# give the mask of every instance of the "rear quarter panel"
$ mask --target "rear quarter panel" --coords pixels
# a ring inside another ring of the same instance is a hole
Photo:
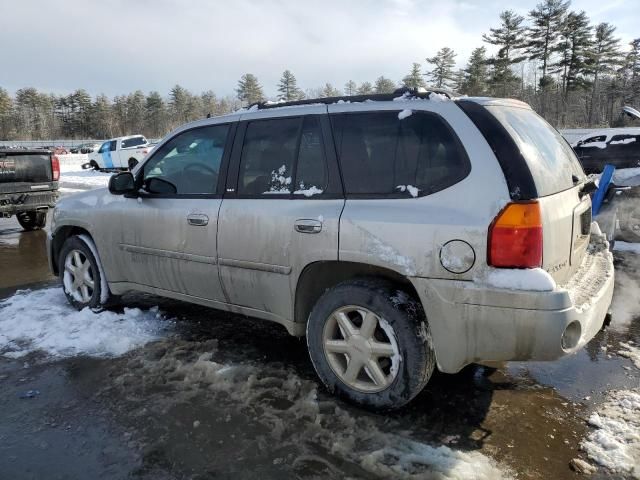
[[[470,280],[486,266],[486,256],[488,227],[496,215],[509,202],[509,192],[501,169],[493,153],[482,135],[459,107],[449,101],[410,100],[387,102],[382,107],[376,104],[375,109],[401,110],[406,109],[430,111],[440,114],[451,126],[461,140],[471,163],[471,172],[464,180],[442,191],[419,198],[362,200],[348,199],[341,219],[339,260],[371,264],[391,269],[405,276]],[[451,273],[441,265],[440,255],[442,247],[451,240],[462,240],[470,245],[475,255],[473,266],[465,273]],[[348,111],[373,109],[365,103],[357,105],[331,105],[329,111]]]

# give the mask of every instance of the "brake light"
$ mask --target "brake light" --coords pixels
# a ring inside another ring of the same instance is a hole
[[[493,267],[504,268],[532,268],[541,267],[542,263],[543,243],[543,233],[540,206],[536,200],[532,202],[514,203],[508,204],[499,214],[489,228],[488,247],[488,264]]]
[[[56,155],[52,155],[51,159],[52,175],[52,180],[54,181],[58,181],[60,176],[60,165],[58,157]]]

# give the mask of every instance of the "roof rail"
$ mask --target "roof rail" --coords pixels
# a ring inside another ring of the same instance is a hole
[[[358,95],[314,98],[285,102],[258,102],[248,105],[246,109],[257,108],[258,110],[291,106],[300,106],[314,104],[330,104],[340,102],[363,102],[368,100],[375,101],[388,101],[403,96],[428,99],[431,93],[444,95],[450,98],[455,98],[455,93],[445,89],[428,89],[403,87],[397,89],[392,93]]]

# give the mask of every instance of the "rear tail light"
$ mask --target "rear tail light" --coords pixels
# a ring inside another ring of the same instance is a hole
[[[52,155],[51,159],[52,175],[52,180],[54,181],[58,181],[60,176],[60,165],[58,157],[56,155]]]
[[[540,206],[538,202],[512,203],[508,204],[499,214],[489,228],[488,247],[488,264],[493,267],[504,268],[532,268],[541,267],[542,263],[543,241],[543,233]]]

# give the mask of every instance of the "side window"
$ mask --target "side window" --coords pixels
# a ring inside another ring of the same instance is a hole
[[[110,151],[115,151],[117,147],[117,142],[118,141],[114,140],[110,142],[110,148],[109,146]]]
[[[141,136],[136,136],[138,137],[133,137],[122,141],[122,148],[127,148],[136,146],[143,145],[147,142],[145,138]]]
[[[229,129],[229,125],[215,125],[190,130],[180,133],[158,149],[149,161],[145,163],[143,173],[145,182],[150,177],[158,177],[175,185],[178,194],[217,194],[218,176],[227,136]]]
[[[98,153],[104,153],[110,150],[109,149],[110,142],[107,141],[101,145],[98,151]]]
[[[309,197],[316,195],[321,194],[326,190],[328,181],[328,174],[323,142],[321,127],[318,117],[309,116],[304,119],[303,129],[301,133],[296,176],[294,195],[302,195]]]
[[[633,143],[637,143],[637,138],[639,137],[632,135],[625,134],[623,135],[614,135],[609,143],[611,145],[624,145]]]
[[[442,118],[434,114],[423,112],[415,112],[408,116],[401,116],[396,112],[371,112],[351,114],[337,114],[331,117],[347,194],[371,195],[400,194],[414,197],[437,192],[458,182],[467,176],[471,168],[469,160],[459,140]]]
[[[291,193],[293,181],[293,167],[298,141],[300,118],[284,118],[278,119],[260,120],[252,121],[248,124],[241,153],[238,193],[246,195],[287,195]]]

